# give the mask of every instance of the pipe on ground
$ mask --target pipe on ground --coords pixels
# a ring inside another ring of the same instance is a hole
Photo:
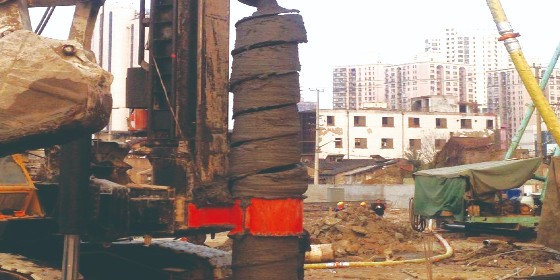
[[[421,263],[426,262],[426,258],[419,259],[415,259],[392,261],[392,260],[380,262],[333,262],[327,263],[305,264],[303,269],[323,269],[328,268],[330,269],[335,268],[358,267],[371,267],[390,266],[411,263]],[[437,262],[450,257],[453,255],[453,248],[449,244],[442,236],[438,234],[433,234],[440,242],[446,251],[444,254],[438,255],[430,258],[430,262]]]
[[[502,240],[490,239],[487,240],[483,240],[482,244],[483,242],[484,247],[487,247],[491,245],[496,245],[507,244],[507,242]]]

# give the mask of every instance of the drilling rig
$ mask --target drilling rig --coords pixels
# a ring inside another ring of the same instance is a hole
[[[112,172],[100,172],[95,161],[104,149],[124,149],[121,145],[91,139],[91,134],[103,129],[108,123],[111,109],[110,86],[113,76],[98,66],[90,48],[97,17],[105,1],[43,0],[9,0],[0,3],[0,50],[3,58],[0,94],[0,155],[27,184],[25,191],[0,190],[1,201],[11,201],[14,207],[3,207],[0,223],[11,235],[4,235],[2,247],[14,252],[52,259],[52,253],[60,253],[62,270],[60,279],[79,279],[80,273],[87,279],[225,279],[233,275],[233,279],[303,279],[303,253],[306,249],[303,230],[303,194],[306,190],[306,172],[299,163],[297,104],[299,100],[299,75],[298,44],[307,41],[302,19],[297,10],[281,8],[274,0],[245,0],[240,2],[258,8],[255,13],[239,22],[233,63],[232,84],[229,80],[229,0],[152,0],[148,7],[142,0],[139,9],[140,47],[137,67],[128,69],[127,86],[127,108],[147,111],[146,144],[153,174],[153,186],[113,181]],[[46,184],[32,183],[19,157],[11,154],[60,144],[60,173],[58,182]],[[45,26],[55,6],[76,5],[68,40],[56,40],[43,37],[32,31],[28,8],[48,7],[39,26]],[[182,236],[191,240],[226,230],[233,241],[233,254],[179,240]],[[20,262],[0,266],[0,272],[13,277],[29,277],[52,272],[46,268],[28,266],[24,257]],[[234,116],[236,123],[230,141],[228,135],[228,93],[234,91]],[[262,255],[271,248],[277,251],[276,256]],[[25,241],[15,243],[8,236]],[[0,256],[0,260],[14,259]]]

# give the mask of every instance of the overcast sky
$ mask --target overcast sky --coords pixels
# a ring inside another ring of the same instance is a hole
[[[461,29],[486,29],[498,33],[485,0],[295,0],[278,0],[279,4],[287,8],[299,9],[306,25],[309,43],[301,45],[300,59],[302,64],[301,81],[302,88],[324,88],[325,92],[321,98],[321,108],[329,108],[332,88],[332,68],[337,65],[366,64],[380,60],[387,63],[402,63],[411,62],[415,54],[423,51],[424,39],[435,37],[444,32],[445,27],[453,27]],[[553,29],[558,25],[558,15],[560,8],[560,0],[534,0],[530,1],[510,0],[502,0],[502,5],[515,31],[521,33],[520,41],[524,52],[528,57],[541,57],[547,64],[560,40],[559,33]],[[254,9],[233,0],[231,18],[233,24],[239,19],[252,13]],[[304,92],[303,97],[314,102],[315,96],[309,92]]]
[[[415,54],[423,51],[424,39],[436,37],[447,27],[462,29],[485,29],[497,31],[485,0],[278,0],[279,4],[285,7],[300,10],[308,33],[308,43],[300,45],[300,60],[302,65],[301,84],[304,100],[315,101],[315,95],[308,91],[309,88],[320,88],[326,91],[321,96],[321,108],[330,108],[332,85],[332,68],[337,65],[366,64],[379,60],[392,64],[411,62]],[[558,24],[557,16],[560,11],[560,0],[501,0],[505,11],[515,31],[522,35],[519,39],[526,57],[539,57],[547,64],[560,40],[559,32],[554,29]],[[235,36],[233,25],[240,19],[253,13],[256,10],[235,0],[231,0],[232,43]],[[72,10],[58,7],[45,31],[45,35],[61,29],[61,20],[71,18]],[[33,12],[33,18],[38,22],[42,12]],[[119,0],[123,2],[133,2],[138,0]]]

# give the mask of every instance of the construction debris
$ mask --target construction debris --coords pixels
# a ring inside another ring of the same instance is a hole
[[[360,206],[358,203],[354,204],[347,204],[345,210],[335,212],[331,210],[325,211],[325,216],[316,220],[306,227],[311,236],[312,244],[332,243],[335,251],[335,258],[349,257],[353,260],[374,260],[397,259],[402,258],[400,253],[411,252],[419,252],[416,245],[421,243],[421,235],[415,231],[406,223],[386,217],[383,218],[377,217],[375,213],[369,209]]]

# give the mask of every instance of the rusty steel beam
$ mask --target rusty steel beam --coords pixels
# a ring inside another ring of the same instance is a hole
[[[94,29],[100,7],[104,4],[103,0],[99,1],[95,1],[79,2],[76,5],[75,11],[69,35],[69,39],[77,40],[79,42],[83,45],[85,49],[91,49],[91,42]]]
[[[0,37],[4,37],[7,33],[19,30],[31,30],[31,23],[29,14],[28,9],[27,2],[22,0],[0,0]]]
[[[229,45],[229,0],[214,0],[212,1],[178,1],[178,22],[177,31],[179,35],[177,41],[177,65],[182,66],[177,68],[176,85],[176,94],[178,125],[181,134],[179,138],[179,147],[177,164],[183,166],[189,175],[186,183],[187,191],[185,195],[189,202],[193,202],[200,206],[232,204],[232,199],[225,180],[228,149],[228,107]],[[187,213],[187,204],[177,206],[184,208],[177,213]]]
[[[215,182],[216,177],[225,176],[228,147],[227,135],[228,129],[228,107],[229,45],[229,0],[199,1],[199,10],[201,15],[198,20],[198,31],[197,92],[197,124],[195,141],[196,155],[195,159],[199,168],[200,180],[202,185]]]
[[[30,7],[42,7],[61,6],[71,6],[75,5],[80,1],[74,0],[28,0],[27,2],[27,6]]]

